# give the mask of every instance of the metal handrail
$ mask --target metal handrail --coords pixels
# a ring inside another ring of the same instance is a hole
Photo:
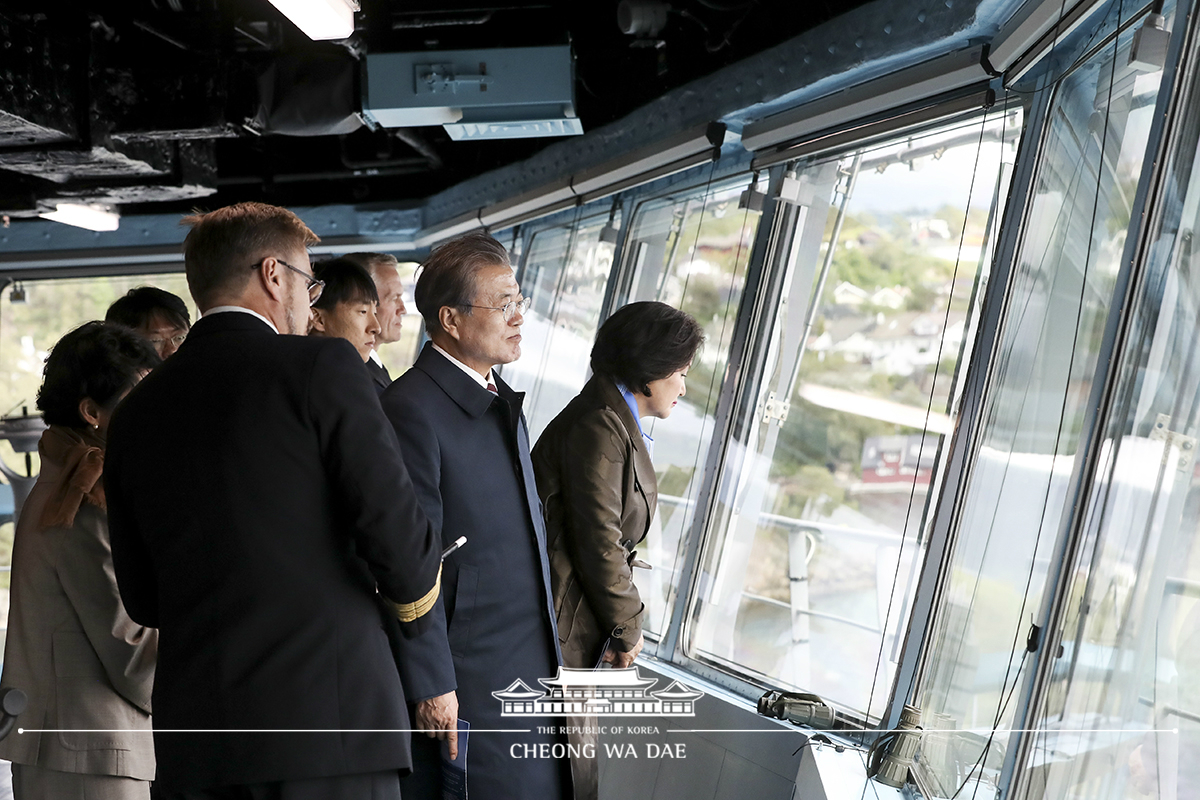
[[[761,512],[758,517],[760,521],[790,530],[808,533],[815,532],[826,535],[863,540],[876,543],[897,544],[905,539],[901,534],[879,531],[871,531],[837,524],[807,521],[771,513]],[[795,613],[839,623],[867,631],[876,635],[883,635],[884,631],[878,627],[869,625],[847,617],[809,609],[794,608],[790,603],[742,590],[739,594],[745,598],[784,609]],[[675,507],[688,507],[694,505],[694,501],[684,497],[659,494],[659,503]],[[669,574],[675,571],[669,567],[661,567]]]
[[[1172,577],[1168,576],[1165,581],[1164,594],[1174,594],[1196,598],[1200,598],[1200,581],[1196,581],[1181,577]]]
[[[814,529],[825,535],[835,535],[882,543],[897,544],[903,541],[905,537],[901,534],[885,531],[875,531],[830,523],[803,520],[767,512],[759,512],[758,519],[767,523],[794,530]],[[675,507],[689,507],[694,505],[695,501],[684,497],[665,495],[658,495],[659,504]]]
[[[789,603],[772,598],[743,591],[741,595],[745,598],[782,608],[792,612],[836,622],[855,627],[875,634],[882,635],[883,631],[877,627],[871,626],[843,616],[807,609],[801,609],[793,608]]]

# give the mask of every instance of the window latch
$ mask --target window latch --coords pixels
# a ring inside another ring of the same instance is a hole
[[[1178,432],[1173,431],[1168,427],[1171,421],[1170,414],[1159,414],[1156,418],[1155,426],[1150,433],[1148,439],[1164,442],[1167,446],[1164,450],[1163,458],[1164,462],[1170,455],[1171,447],[1177,447],[1179,456],[1176,466],[1179,470],[1185,472],[1190,471],[1194,460],[1197,446],[1197,439]]]
[[[1041,627],[1032,623],[1027,637],[1026,648],[1027,652],[1032,653],[1036,652],[1041,642]]]
[[[777,399],[775,393],[770,392],[764,405],[763,419],[763,423],[769,423],[773,420],[777,420],[781,423],[786,421],[790,408],[790,402],[781,399]]]

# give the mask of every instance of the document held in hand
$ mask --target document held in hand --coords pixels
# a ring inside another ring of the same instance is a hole
[[[458,732],[457,745],[458,749],[457,758],[449,759],[449,744],[446,740],[441,742],[442,792],[442,800],[467,800],[467,764],[468,738],[470,723],[459,718],[456,722]]]

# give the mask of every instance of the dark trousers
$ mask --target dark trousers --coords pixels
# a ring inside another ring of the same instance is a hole
[[[281,781],[259,784],[230,786],[198,791],[189,791],[164,794],[165,800],[400,800],[399,775],[395,770],[371,773],[297,780]]]

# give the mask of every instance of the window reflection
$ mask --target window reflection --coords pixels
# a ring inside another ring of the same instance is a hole
[[[1127,357],[1103,440],[1097,477],[1089,490],[1080,556],[1072,569],[1060,659],[1056,660],[1042,715],[1025,768],[1030,776],[1028,797],[1160,798],[1174,800],[1200,798],[1200,478],[1194,456],[1200,439],[1200,277],[1197,267],[1193,232],[1200,226],[1200,185],[1193,174],[1200,122],[1193,100],[1180,135],[1180,157],[1169,169],[1167,217],[1152,249],[1126,347]],[[1159,73],[1131,78],[1146,88],[1131,91],[1130,125],[1148,126]]]
[[[534,235],[521,277],[522,292],[533,301],[522,326],[522,355],[519,360],[503,367],[502,376],[517,390],[527,392],[525,411],[532,441],[536,441],[543,429],[582,388],[588,375],[591,349],[599,323],[606,285],[611,271],[614,251],[612,244],[600,240],[607,222],[606,218],[541,231]]]
[[[53,345],[66,333],[86,321],[103,319],[109,305],[135,286],[150,285],[174,293],[187,303],[194,324],[197,314],[183,273],[157,275],[141,275],[55,280],[20,281],[26,292],[24,302],[11,302],[7,291],[3,297],[3,312],[0,316],[0,368],[4,371],[0,384],[0,415],[14,409],[18,414],[23,403],[34,413],[37,389],[41,386],[44,361]]]
[[[136,286],[151,285],[176,294],[187,302],[193,323],[197,317],[183,273],[157,275],[140,275],[73,279],[22,281],[25,293],[23,302],[12,302],[8,291],[0,299],[4,309],[0,317],[0,370],[4,371],[0,385],[0,414],[21,414],[23,408],[36,415],[36,394],[42,382],[44,362],[54,344],[65,334],[86,321],[102,319],[110,304]],[[14,509],[12,485],[0,482],[0,567],[10,565],[14,528],[13,519]],[[17,454],[7,441],[0,443],[0,455],[7,467],[21,476],[39,474],[40,461],[37,451]],[[0,570],[0,626],[7,618],[9,574]],[[2,657],[4,629],[0,629],[0,661]]]
[[[887,699],[894,651],[907,619],[907,598],[921,554],[918,544],[943,436],[950,432],[954,378],[974,332],[977,310],[972,302],[979,275],[987,269],[996,185],[1014,154],[1020,121],[1016,111],[809,165],[798,171],[803,205],[795,212],[796,230],[784,269],[785,296],[777,313],[751,423],[726,460],[716,523],[706,548],[691,640],[693,654],[754,673],[774,684],[816,693],[860,717],[878,717]]]
[[[760,212],[738,208],[738,197],[749,184],[749,178],[740,178],[737,183],[649,201],[639,207],[626,243],[627,257],[633,259],[632,289],[623,302],[657,300],[687,311],[703,325],[707,340],[688,373],[687,392],[666,422],[654,420],[647,431],[655,440],[653,457],[658,479],[658,515],[643,545],[644,559],[654,567],[651,571],[635,570],[634,577],[645,606],[643,629],[652,635],[665,632],[676,590],[682,541],[691,526],[713,430],[713,421]]]
[[[1054,92],[1038,173],[1017,262],[1007,290],[1007,313],[998,342],[990,392],[984,404],[981,443],[969,473],[940,612],[926,651],[918,698],[928,728],[984,730],[1014,726],[1017,703],[1009,701],[1029,669],[1025,645],[1031,618],[1041,611],[1053,547],[1073,509],[1068,483],[1080,444],[1085,408],[1092,389],[1103,331],[1110,309],[1135,191],[1142,168],[1161,73],[1139,73],[1128,66],[1132,28],[1070,72]],[[968,780],[981,780],[988,797],[998,778],[1007,741],[966,732],[925,735],[922,762],[940,797],[949,797]],[[1079,734],[1047,741],[1038,767],[1078,754]],[[1088,668],[1102,668],[1112,650],[1089,647]],[[1047,796],[1125,796],[1077,788]],[[1099,718],[1074,717],[1072,728],[1101,727]],[[1117,591],[1104,602],[1121,606],[1129,594]],[[1112,767],[1114,750],[1092,752]]]

